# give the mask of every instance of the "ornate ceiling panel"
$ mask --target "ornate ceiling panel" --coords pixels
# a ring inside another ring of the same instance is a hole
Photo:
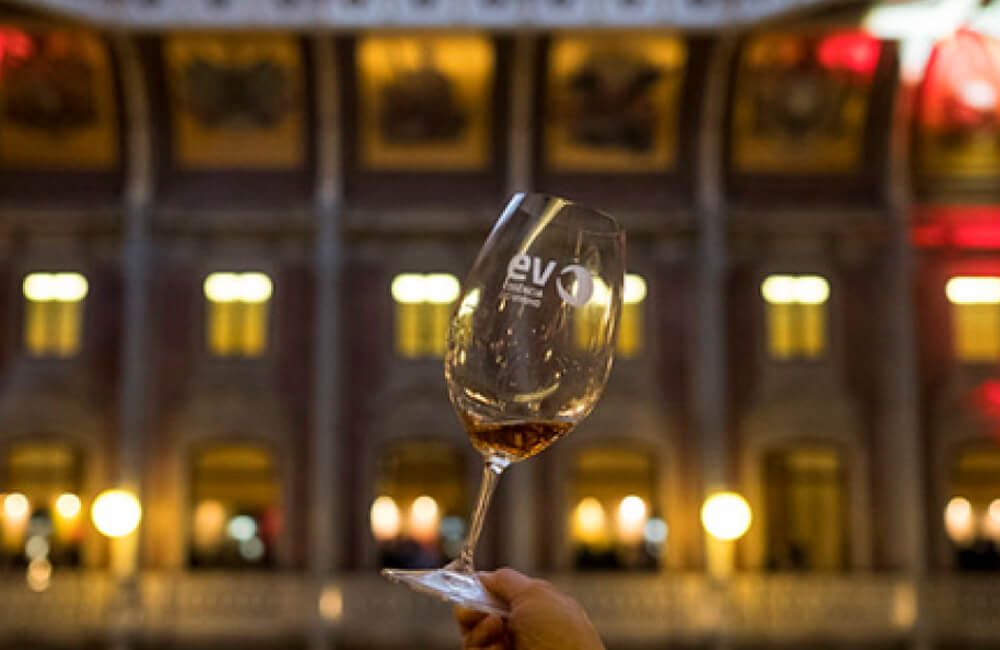
[[[19,0],[22,4],[45,8],[110,26],[140,29],[166,27],[262,28],[345,29],[394,25],[467,26],[496,28],[551,27],[572,27],[582,25],[702,28],[730,27],[754,22],[807,7],[832,4],[846,0],[193,0],[182,2],[163,0],[33,0]]]

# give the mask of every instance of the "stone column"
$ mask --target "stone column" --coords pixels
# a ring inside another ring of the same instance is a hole
[[[930,636],[920,596],[927,567],[927,533],[923,503],[923,458],[919,419],[919,400],[915,321],[913,298],[914,257],[910,242],[911,191],[909,173],[909,132],[915,95],[912,88],[901,85],[896,95],[889,147],[889,170],[886,189],[890,235],[886,262],[885,305],[883,376],[884,399],[875,458],[871,464],[881,473],[881,493],[876,497],[880,507],[880,528],[887,532],[882,536],[879,556],[888,568],[907,575],[910,580],[916,611],[911,647],[923,650],[930,647]]]
[[[725,106],[730,64],[734,45],[732,39],[723,36],[713,45],[703,98],[698,146],[696,279],[695,283],[694,340],[692,371],[694,421],[700,446],[703,497],[712,491],[728,486],[730,482],[728,468],[730,460],[727,438],[727,398],[725,349],[726,341],[726,230],[723,179],[724,160],[722,139],[725,131]]]
[[[152,193],[151,139],[146,85],[140,59],[132,39],[119,35],[114,42],[122,77],[125,135],[122,156],[126,162],[124,198],[123,241],[121,265],[124,290],[119,407],[118,461],[113,486],[131,491],[142,501],[143,496],[144,448],[148,411],[149,307],[148,294],[152,248],[150,240],[150,204]],[[111,647],[124,648],[129,646],[133,610],[141,608],[136,574],[140,561],[141,524],[137,532],[122,538],[109,540],[112,562],[121,581],[111,633]]]
[[[342,501],[350,495],[336,495],[341,462],[339,444],[341,339],[339,317],[339,273],[342,257],[338,217],[342,197],[341,152],[336,52],[332,38],[327,35],[313,38],[317,117],[316,247],[315,255],[316,271],[316,341],[312,435],[310,452],[312,485],[310,490],[308,567],[317,604],[325,582],[340,563],[342,550],[334,530],[337,522],[342,521]],[[315,622],[310,631],[309,646],[311,650],[323,650],[330,647],[325,622],[315,607]]]
[[[531,190],[533,185],[533,126],[536,38],[532,35],[523,34],[515,37],[512,61],[510,121],[508,140],[509,148],[507,186],[509,194]],[[506,471],[501,484],[506,492],[505,522],[499,557],[504,562],[526,572],[536,571],[538,563],[538,518],[534,510],[542,499],[554,498],[552,494],[541,494],[537,462],[517,463]]]
[[[728,83],[734,42],[731,37],[722,36],[713,44],[706,74],[698,139],[697,203],[696,208],[697,228],[692,393],[693,397],[695,434],[698,440],[702,481],[699,502],[694,504],[694,513],[700,512],[701,502],[711,493],[731,485],[727,419],[726,320],[725,308],[727,252],[723,174],[725,164],[723,141]],[[734,543],[716,540],[702,530],[704,565],[718,580],[713,598],[704,605],[715,610],[714,616],[719,622],[717,635],[711,644],[715,650],[727,649],[724,578],[731,571],[735,557]],[[695,520],[690,524],[700,527],[700,520]]]

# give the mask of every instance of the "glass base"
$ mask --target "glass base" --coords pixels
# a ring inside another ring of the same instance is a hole
[[[455,570],[449,565],[441,569],[427,570],[382,569],[381,575],[396,583],[403,584],[416,591],[439,598],[443,601],[454,603],[466,608],[504,617],[509,615],[508,605],[488,591],[474,574]]]

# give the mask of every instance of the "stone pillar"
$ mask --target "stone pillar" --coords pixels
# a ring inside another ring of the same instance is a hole
[[[540,493],[541,486],[538,477],[538,463],[517,463],[506,471],[501,484],[505,492],[504,532],[499,555],[502,562],[529,573],[535,571],[538,565],[538,517],[534,509],[540,507],[540,499],[552,499],[552,495]],[[507,178],[508,193],[531,191],[533,184],[533,126],[536,38],[532,35],[520,35],[515,38],[512,60],[510,122],[508,140],[509,152]]]
[[[909,132],[915,95],[912,88],[901,85],[896,95],[889,146],[889,170],[886,190],[890,235],[886,262],[885,305],[883,376],[884,400],[875,457],[871,465],[879,469],[881,494],[877,495],[883,533],[878,555],[888,568],[906,574],[910,579],[916,604],[916,614],[911,647],[923,650],[930,647],[930,636],[920,596],[927,567],[927,533],[923,503],[923,457],[920,430],[913,277],[916,272],[910,240],[911,189],[909,175]]]
[[[722,140],[725,129],[725,107],[730,65],[734,45],[731,38],[723,37],[715,43],[711,53],[702,106],[698,146],[696,279],[695,283],[694,340],[692,371],[694,422],[700,446],[703,497],[712,491],[728,486],[731,480],[729,474],[730,452],[727,440],[726,336],[725,300],[726,296],[726,231],[723,180],[724,161]]]
[[[310,451],[312,484],[310,489],[308,566],[317,604],[325,581],[340,564],[342,550],[333,529],[341,519],[342,500],[350,495],[336,495],[340,468],[339,421],[340,366],[339,273],[342,257],[338,217],[342,195],[341,155],[336,52],[330,36],[319,36],[312,40],[314,58],[317,116],[316,241],[315,261],[316,265],[316,343],[313,410],[313,426]],[[324,650],[330,647],[326,626],[316,606],[309,642],[310,650]]]
[[[121,35],[113,42],[121,70],[125,130],[123,158],[126,162],[124,198],[123,242],[121,266],[124,287],[119,409],[118,461],[112,486],[131,491],[143,502],[144,447],[148,413],[149,307],[148,294],[152,248],[150,238],[150,204],[152,193],[152,171],[148,97],[142,66],[134,44],[130,38]],[[111,648],[126,649],[131,642],[131,625],[137,618],[132,614],[141,608],[136,573],[140,563],[140,541],[142,524],[136,532],[123,538],[108,540],[120,583],[110,638]]]

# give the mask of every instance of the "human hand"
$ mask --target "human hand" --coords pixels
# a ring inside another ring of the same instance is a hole
[[[560,592],[551,584],[543,580],[530,578],[507,567],[494,572],[478,574],[485,587],[509,604],[511,611],[507,619],[460,607],[455,607],[455,617],[461,629],[465,650],[604,650],[604,645],[584,610],[576,601]]]

